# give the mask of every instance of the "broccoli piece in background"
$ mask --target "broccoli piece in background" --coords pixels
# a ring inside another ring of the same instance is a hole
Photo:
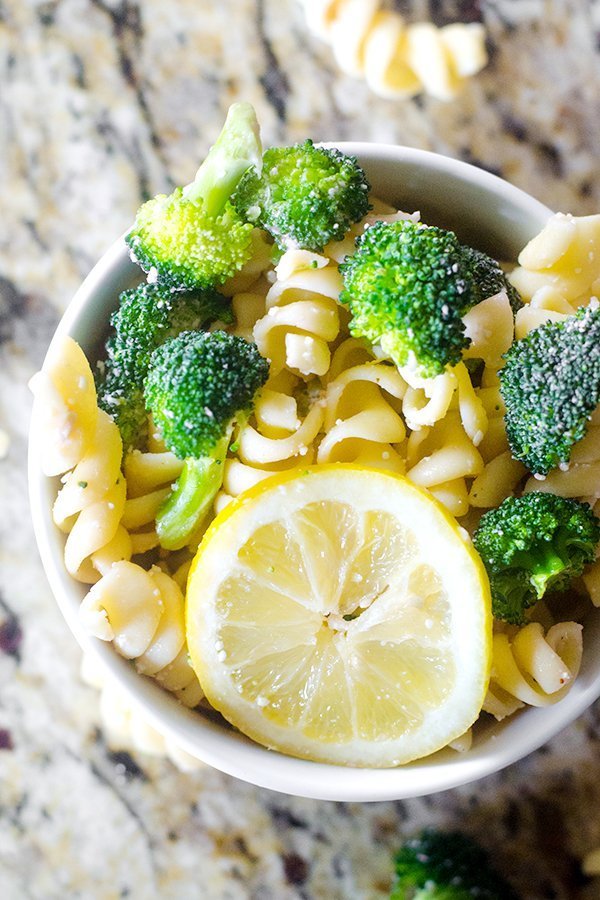
[[[350,226],[364,217],[370,207],[368,198],[369,186],[364,173],[354,157],[347,156],[338,150],[315,147],[311,140],[293,146],[268,149],[264,154],[262,174],[251,169],[243,176],[232,199],[233,206],[246,220],[267,230],[283,249],[292,246],[321,251],[330,240],[341,240]]]
[[[146,401],[169,449],[186,462],[176,486],[159,511],[157,518],[157,531],[162,546],[168,549],[179,549],[187,544],[207,513],[223,480],[223,466],[234,422],[248,416],[252,410],[256,391],[266,382],[269,372],[268,362],[259,353],[256,346],[224,332],[184,332],[160,346],[152,355],[145,385]]]
[[[514,343],[504,356],[505,364],[499,373],[501,393],[506,406],[506,432],[513,456],[523,462],[533,473],[546,475],[550,470],[569,461],[573,445],[585,436],[587,423],[600,401],[600,309],[586,308],[562,321],[545,323]]]
[[[511,887],[490,865],[488,853],[469,837],[459,832],[440,832],[427,828],[420,835],[405,843],[395,857],[396,878],[389,900],[482,900],[520,900]]]
[[[600,522],[587,504],[548,493],[532,492],[518,498],[508,497],[498,508],[490,510],[483,515],[473,537],[474,546],[483,561],[489,576],[492,596],[492,610],[495,618],[518,625],[525,621],[525,610],[537,602],[549,589],[560,591],[567,589],[572,579],[580,575],[586,565],[594,561],[596,547],[600,539]]]
[[[484,253],[468,246],[463,246],[463,257],[472,277],[479,296],[477,302],[488,298],[498,293],[502,290],[506,292],[514,315],[524,304],[518,291],[510,282],[497,261]]]
[[[421,376],[433,376],[442,373],[447,365],[456,365],[469,342],[464,333],[463,315],[479,299],[469,266],[465,265],[463,249],[453,232],[404,220],[389,224],[378,221],[357,239],[357,251],[340,265],[345,287],[339,299],[349,307],[352,317],[349,327],[352,334],[380,345],[398,366],[413,363]]]
[[[98,381],[98,401],[100,406],[114,418],[120,430],[125,448],[142,446],[147,434],[147,417],[143,389],[151,354],[161,343],[185,330],[196,330],[217,321],[229,323],[233,320],[229,301],[213,289],[191,292],[175,292],[164,286],[143,284],[120,294],[120,306],[112,315],[110,321],[115,333],[107,340],[107,359],[101,366]]]
[[[260,167],[262,159],[258,125],[253,108],[248,103],[238,103],[231,106],[222,132],[198,171],[193,183],[185,189],[178,188],[170,195],[160,194],[142,205],[138,211],[134,225],[126,237],[133,258],[152,278],[173,288],[202,288],[223,282],[243,266],[250,256],[252,225],[244,222],[229,202],[229,197],[245,171],[251,166]]]

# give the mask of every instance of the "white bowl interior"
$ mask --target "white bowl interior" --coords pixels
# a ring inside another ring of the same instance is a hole
[[[52,523],[51,511],[57,488],[57,480],[44,477],[40,464],[43,448],[38,437],[34,407],[29,456],[30,494],[35,531],[44,567],[59,606],[82,648],[96,655],[112,678],[116,679],[132,703],[141,707],[150,722],[192,754],[211,766],[259,786],[311,798],[353,801],[372,801],[424,795],[463,784],[492,773],[533,751],[564,727],[600,695],[600,616],[591,616],[584,629],[584,653],[582,669],[570,693],[556,706],[528,710],[479,731],[471,751],[461,754],[448,750],[398,769],[354,769],[304,761],[267,750],[218,721],[186,709],[151,680],[141,676],[107,644],[84,634],[78,623],[78,608],[87,589],[70,578],[63,564],[64,537]],[[369,177],[375,194],[409,212],[420,208],[424,222],[455,228],[460,237],[499,259],[514,260],[525,243],[543,227],[551,211],[525,193],[490,174],[469,165],[428,152],[401,147],[363,143],[339,143],[340,149],[358,156]],[[139,270],[131,262],[122,238],[113,244],[83,283],[61,321],[56,335],[68,334],[79,342],[92,361],[99,355],[110,312],[116,307],[119,293],[141,280]]]

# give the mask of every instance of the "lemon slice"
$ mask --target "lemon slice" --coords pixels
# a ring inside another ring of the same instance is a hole
[[[432,753],[466,731],[479,714],[489,678],[491,638],[490,592],[484,569],[465,532],[429,495],[398,475],[354,465],[335,464],[269,478],[226,507],[207,531],[191,570],[187,598],[187,638],[192,664],[210,703],[241,731],[264,745],[295,756],[341,764],[382,767],[394,766]]]

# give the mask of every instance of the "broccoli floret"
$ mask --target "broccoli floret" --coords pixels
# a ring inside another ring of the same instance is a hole
[[[479,250],[465,246],[463,252],[465,261],[469,269],[479,296],[477,301],[486,299],[496,294],[502,290],[506,292],[514,315],[524,304],[518,291],[510,282],[497,261]]]
[[[482,558],[489,576],[492,596],[492,610],[495,618],[517,625],[525,621],[525,610],[539,600],[549,589],[560,592],[567,589],[572,579],[581,575],[584,567],[595,559],[595,550],[600,538],[600,522],[587,504],[548,493],[532,492],[518,498],[509,497],[497,508],[483,514],[473,538],[474,546]]]
[[[422,376],[434,376],[460,361],[462,352],[468,345],[462,316],[479,299],[469,266],[465,265],[463,249],[453,232],[404,220],[389,224],[378,221],[357,240],[357,251],[340,265],[344,280],[344,288],[339,299],[349,307],[352,316],[349,327],[352,334],[380,345],[399,367],[411,363]]]
[[[158,195],[140,207],[133,227],[126,237],[133,259],[156,280],[173,288],[201,288],[221,283],[241,268],[251,255],[251,241],[252,225],[243,221],[229,201],[229,197],[245,171],[252,165],[261,167],[262,153],[255,113],[249,103],[238,103],[231,106],[222,133],[198,171],[193,183],[185,189],[178,188],[170,195]]]
[[[268,378],[269,366],[255,346],[236,336],[217,331],[212,333],[198,332],[185,332],[161,345],[152,355],[145,385],[146,402],[169,449],[186,462],[176,486],[159,511],[157,518],[157,531],[161,544],[168,549],[178,549],[187,544],[205,517],[222,482],[224,461],[234,422],[242,420],[251,413],[256,392]]]
[[[175,292],[162,285],[143,284],[120,294],[120,306],[111,316],[111,325],[114,331],[107,341],[107,359],[101,366],[98,382],[98,404],[113,417],[119,427],[125,448],[142,446],[147,433],[147,417],[143,389],[151,354],[161,343],[185,330],[197,330],[218,320],[229,324],[232,320],[230,302],[213,288],[191,292]]]
[[[523,462],[532,473],[544,475],[557,466],[568,463],[573,445],[584,437],[589,419],[600,402],[600,309],[583,309],[562,321],[545,323],[514,343],[504,356],[505,365],[500,371],[500,390],[506,406],[506,432],[513,456]]]
[[[308,140],[302,144],[268,149],[264,154],[262,174],[250,169],[242,178],[232,199],[233,205],[246,220],[267,230],[283,249],[292,246],[319,251],[331,240],[341,240],[350,226],[364,217],[370,207],[368,199],[369,186],[364,173],[354,157],[345,155],[338,150],[315,147],[312,141]]]
[[[518,900],[518,896],[507,882],[490,865],[488,853],[471,838],[461,832],[440,832],[427,828],[421,834],[405,843],[395,857],[396,878],[389,900],[483,900]]]

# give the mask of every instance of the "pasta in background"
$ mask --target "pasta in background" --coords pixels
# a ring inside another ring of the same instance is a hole
[[[102,667],[87,653],[82,659],[81,677],[84,682],[100,691],[100,714],[102,726],[109,746],[114,750],[137,751],[154,756],[163,756],[169,759],[183,772],[190,772],[202,768],[203,764],[197,759],[186,752],[169,738],[163,735],[148,722],[138,708],[130,705],[125,698],[122,691],[105,676]]]
[[[439,28],[429,22],[407,24],[398,13],[382,9],[380,0],[300,0],[310,29],[331,46],[335,60],[342,70],[349,75],[364,78],[373,92],[386,98],[407,97],[424,91],[441,100],[450,100],[461,90],[467,78],[479,72],[487,63],[484,27],[476,23],[458,23]]]

